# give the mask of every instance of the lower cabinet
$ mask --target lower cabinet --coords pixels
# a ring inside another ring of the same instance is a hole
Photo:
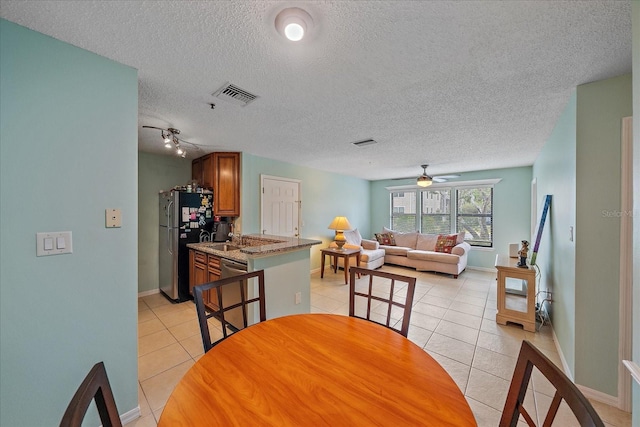
[[[202,284],[217,280],[221,278],[220,265],[220,258],[206,253],[190,249],[189,252],[190,267],[189,286],[190,292],[193,296],[193,287]],[[215,309],[217,308],[217,298],[214,291],[208,291],[203,294],[203,298],[205,305]]]
[[[191,295],[194,295],[193,291],[193,287],[200,284],[207,283],[208,276],[207,271],[207,254],[194,250],[190,250],[189,253],[190,266],[189,285],[189,290]]]

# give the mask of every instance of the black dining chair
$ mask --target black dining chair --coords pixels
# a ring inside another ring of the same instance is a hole
[[[361,318],[381,324],[407,337],[415,290],[416,278],[377,270],[373,270],[359,267],[350,267],[349,316]],[[402,310],[402,323],[400,329],[396,329],[391,325],[392,321],[392,310],[395,306]],[[368,276],[368,281],[366,292],[357,292],[356,275]],[[374,311],[372,316],[372,304],[376,301],[386,304],[386,315],[378,314]],[[398,282],[407,286],[406,293],[402,301],[400,296],[396,294]],[[357,301],[362,301],[366,301],[365,315],[358,315],[356,307]],[[388,291],[388,297],[382,295],[382,288]],[[380,319],[385,316],[385,320]]]
[[[604,427],[603,422],[591,404],[573,382],[552,362],[539,350],[528,341],[523,341],[521,347],[500,422],[499,427],[517,427],[520,414],[529,426],[535,427],[536,425],[531,416],[526,410],[523,405],[533,368],[537,368],[548,380],[555,387],[556,391],[542,426],[551,426],[556,416],[561,403],[564,399],[582,427]]]
[[[95,401],[100,419],[103,427],[122,427],[122,425],[103,361],[95,364],[83,381],[72,398],[64,414],[60,423],[60,427],[80,427],[88,409],[92,401]]]
[[[257,304],[259,309],[259,321],[266,321],[265,291],[264,270],[258,270],[196,286],[193,289],[196,308],[203,342],[204,352],[208,352],[211,348],[232,334],[248,326],[248,309]],[[208,321],[211,317],[220,321],[223,337],[212,342]],[[248,298],[247,280],[257,277],[258,285],[258,294],[254,297]]]

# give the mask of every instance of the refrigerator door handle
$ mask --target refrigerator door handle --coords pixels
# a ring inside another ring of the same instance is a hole
[[[173,225],[171,221],[171,216],[172,206],[175,202],[173,200],[168,203],[166,214],[167,214],[167,240],[168,250],[171,255],[173,255],[172,246],[172,236],[171,234]]]

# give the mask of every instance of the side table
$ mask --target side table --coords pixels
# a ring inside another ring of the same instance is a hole
[[[505,255],[499,254],[496,257],[495,266],[497,270],[497,307],[496,320],[497,324],[506,325],[508,321],[522,325],[525,331],[536,332],[535,311],[535,303],[536,273],[534,267],[530,266],[523,268],[517,267],[517,259],[511,258]],[[508,292],[514,287],[520,287],[524,292]]]
[[[355,255],[356,261],[356,266],[359,266],[361,257],[361,249],[342,249],[342,250],[335,248],[325,248],[321,250],[321,279],[324,275],[325,261],[325,256],[329,256],[333,258],[334,273],[337,273],[338,258],[344,258],[344,267],[345,283],[348,283],[349,259]]]

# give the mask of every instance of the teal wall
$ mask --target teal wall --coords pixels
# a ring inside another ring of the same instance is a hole
[[[301,220],[303,224],[300,236],[304,238],[322,240],[323,244],[312,246],[311,251],[311,269],[318,269],[320,265],[319,249],[325,247],[333,240],[334,232],[327,228],[335,216],[346,216],[352,225],[360,230],[363,237],[370,235],[369,210],[369,181],[361,179],[330,173],[243,153],[242,160],[241,223],[240,231],[244,234],[260,233],[260,174],[301,180]]]
[[[509,243],[518,243],[524,239],[530,240],[531,208],[531,191],[532,167],[520,167],[463,173],[455,181],[466,181],[492,179],[500,178],[502,180],[494,186],[494,248],[472,248],[468,260],[468,266],[494,270],[496,254],[507,253]],[[371,182],[371,220],[372,228],[371,233],[381,231],[383,226],[389,227],[390,223],[389,206],[389,192],[386,187],[416,184],[414,180],[383,180]]]
[[[191,161],[180,157],[160,155],[140,152],[138,162],[138,292],[142,293],[159,289],[158,269],[158,233],[159,219],[158,206],[159,201],[158,196],[159,191],[170,189],[177,185],[187,184],[191,177]]]
[[[0,426],[34,426],[57,425],[78,385],[96,362],[105,361],[120,413],[125,413],[137,407],[137,156],[137,70],[0,19],[0,265]],[[73,254],[36,257],[36,231],[73,231]],[[105,208],[122,208],[122,228],[105,229]],[[95,411],[89,424],[98,425]]]
[[[631,75],[626,75],[579,86],[567,105],[533,167],[533,175],[537,182],[537,198],[540,203],[545,194],[552,194],[553,198],[548,222],[542,240],[538,262],[541,271],[539,288],[552,290],[554,300],[550,307],[551,317],[562,353],[576,383],[613,397],[617,396],[619,296],[620,221],[618,216],[605,214],[620,210],[621,118],[631,115]],[[575,227],[573,243],[569,238],[571,225]]]
[[[575,297],[576,314],[575,350],[577,355],[575,367],[575,382],[613,396],[617,396],[618,352],[611,349],[618,349],[620,243],[620,215],[606,215],[606,212],[619,212],[621,204],[620,190],[621,180],[621,122],[623,117],[632,115],[632,87],[631,74],[579,86],[577,90],[576,165],[576,256]]]
[[[543,233],[536,263],[540,268],[539,289],[551,290],[553,297],[553,304],[545,305],[553,319],[553,326],[566,362],[573,374],[575,366],[575,244],[569,240],[569,227],[575,226],[576,187],[576,96],[574,92],[557,122],[551,135],[541,151],[533,167],[533,177],[537,183],[538,213],[547,194],[552,195],[552,201]]]
[[[633,186],[637,195],[640,188],[640,67],[640,2],[632,2],[633,48],[633,70],[637,71],[633,75],[633,106],[634,114],[632,127],[637,130],[633,134]],[[633,360],[640,365],[640,197],[634,197],[634,208],[633,227],[634,231],[633,246],[633,316]],[[640,426],[640,384],[633,382],[633,426]]]

